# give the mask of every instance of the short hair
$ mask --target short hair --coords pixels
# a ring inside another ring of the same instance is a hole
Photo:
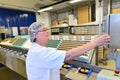
[[[29,26],[28,33],[30,37],[31,42],[34,42],[35,40],[35,36],[39,29],[39,28],[43,26],[44,24],[40,22],[35,22],[33,23]]]

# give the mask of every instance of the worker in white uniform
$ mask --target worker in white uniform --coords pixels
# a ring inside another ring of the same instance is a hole
[[[92,49],[96,47],[102,45],[111,43],[110,42],[110,36],[107,34],[105,34],[90,42],[82,46],[79,46],[75,48],[71,49],[67,51],[58,50],[51,48],[49,48],[45,47],[46,42],[49,40],[49,31],[46,26],[42,23],[38,22],[35,22],[31,24],[28,31],[29,33],[30,38],[32,43],[30,48],[29,49],[28,54],[26,60],[26,68],[28,80],[60,80],[60,71],[59,71],[63,64],[65,62],[69,60],[73,59],[82,55],[87,51]]]

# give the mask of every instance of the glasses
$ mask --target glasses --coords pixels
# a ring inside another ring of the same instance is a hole
[[[44,32],[50,30],[46,28],[42,28],[44,29],[37,31],[40,32]]]

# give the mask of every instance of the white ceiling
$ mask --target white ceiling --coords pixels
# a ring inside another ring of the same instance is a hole
[[[55,6],[54,10],[58,10],[64,8],[71,7],[69,6],[73,6],[76,4],[71,4],[67,1],[71,1],[69,0],[0,0],[0,7],[7,8],[17,9],[31,11],[37,12],[39,8],[40,9],[42,7],[46,7],[46,6],[60,2],[62,2],[62,3],[57,5],[57,7],[55,4],[54,8]],[[91,0],[83,0],[83,2],[86,1],[93,1]]]
[[[63,0],[0,0],[0,7],[7,8],[19,9],[24,10],[32,11],[36,11],[41,7],[42,7],[58,2]]]

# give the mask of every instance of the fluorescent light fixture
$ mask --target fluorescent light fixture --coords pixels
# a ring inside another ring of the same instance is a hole
[[[45,8],[38,10],[38,12],[42,12],[47,11],[53,9],[53,7],[49,7]]]
[[[83,0],[73,0],[69,2],[71,3],[75,3],[81,1]]]

